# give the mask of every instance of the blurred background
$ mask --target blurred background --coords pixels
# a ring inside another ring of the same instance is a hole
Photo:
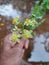
[[[10,33],[10,31],[12,29],[13,25],[12,25],[12,20],[13,18],[17,17],[17,16],[20,17],[20,21],[23,21],[25,18],[29,18],[31,15],[34,8],[35,4],[37,0],[0,0],[0,43],[2,39],[5,37],[5,35],[6,35]],[[49,34],[47,35],[47,32],[49,33],[49,11],[47,11],[45,16],[45,22],[33,31],[36,31],[37,35],[40,36],[41,34],[43,35],[44,33],[46,33],[45,35],[46,35],[45,37],[47,41],[47,38],[49,38],[48,36]],[[33,41],[36,37],[33,38],[33,39],[30,39],[29,48],[26,50],[23,58],[25,61],[28,62],[34,65],[44,65],[44,63],[45,63],[45,65],[47,65],[47,63],[46,62],[42,62],[42,61],[41,62],[34,62],[33,61],[32,62],[30,61],[30,62],[28,61],[28,58],[30,58],[31,57],[31,52],[34,52],[34,41]],[[48,51],[45,51],[47,53]],[[44,51],[43,54],[44,54]],[[46,37],[47,36],[47,37]],[[42,37],[41,37],[42,38]],[[43,39],[42,39],[43,40]],[[48,42],[49,43],[49,42]]]

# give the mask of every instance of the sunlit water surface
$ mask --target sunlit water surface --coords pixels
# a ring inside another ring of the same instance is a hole
[[[34,43],[34,49],[31,53],[31,57],[27,60],[33,62],[41,62],[39,61],[44,62],[49,62],[49,32],[48,32],[38,35],[35,37],[33,43],[34,41],[33,45]]]
[[[4,4],[2,5],[0,5],[0,15],[7,16],[9,17],[10,15],[12,18],[19,17],[21,16],[21,12],[17,9],[14,9],[12,4],[5,4],[7,5]]]

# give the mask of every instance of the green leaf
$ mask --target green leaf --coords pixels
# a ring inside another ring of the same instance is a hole
[[[49,1],[46,5],[46,8],[49,9]]]
[[[32,25],[29,25],[28,27],[29,29],[33,29]]]

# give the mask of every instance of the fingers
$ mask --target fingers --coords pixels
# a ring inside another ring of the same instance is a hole
[[[11,38],[10,37],[13,35],[11,34],[7,35],[4,39],[4,43],[6,47],[6,45],[13,48],[14,47],[19,47],[22,48],[27,49],[28,48],[29,40],[24,37],[20,39],[20,43],[19,41],[18,44],[16,42],[16,46],[15,45],[13,41],[9,39]]]
[[[13,34],[11,34],[7,35],[4,39],[4,44],[9,45],[11,47],[15,46],[14,45],[14,42],[10,39],[12,35]]]
[[[16,47],[23,48],[23,47],[25,43],[26,39],[24,38],[25,37],[21,38],[19,43],[17,44],[16,42]]]
[[[28,49],[29,41],[30,40],[26,40],[24,46],[23,47],[24,49]]]
[[[25,45],[25,49],[28,49],[29,41],[30,40],[26,40]]]
[[[24,37],[21,39],[21,43],[19,44],[21,44],[23,49],[28,49],[29,41],[29,40]]]

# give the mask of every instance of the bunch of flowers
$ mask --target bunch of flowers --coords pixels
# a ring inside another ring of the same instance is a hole
[[[45,9],[43,5],[44,4],[41,4],[39,5],[40,2],[37,2],[34,9],[32,14],[30,18],[26,18],[25,20],[21,22],[19,21],[19,17],[18,17],[14,19],[13,18],[12,24],[13,22],[14,28],[12,30],[12,35],[10,39],[13,41],[14,41],[15,44],[17,41],[20,42],[20,40],[23,36],[24,37],[27,39],[32,38],[34,33],[34,31],[33,30],[44,22],[44,19],[43,18],[45,14]],[[38,23],[39,18],[40,20]]]
[[[34,19],[30,18],[26,18],[23,22],[20,22],[18,17],[14,19],[13,18],[12,24],[13,22],[14,28],[10,31],[12,31],[12,35],[10,39],[15,43],[18,42],[20,42],[20,40],[23,36],[24,37],[27,39],[34,37],[33,36],[33,32],[34,34],[33,30],[40,25],[43,21],[39,22],[38,22],[33,18]]]

